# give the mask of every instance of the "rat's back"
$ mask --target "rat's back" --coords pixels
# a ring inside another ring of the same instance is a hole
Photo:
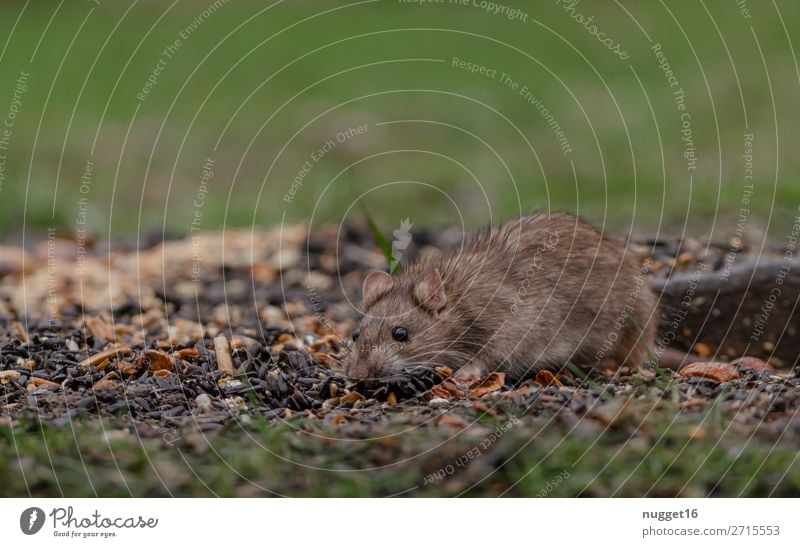
[[[451,305],[449,313],[467,320],[468,329],[487,337],[484,348],[475,358],[489,369],[501,369],[519,375],[541,368],[562,366],[568,361],[579,364],[589,364],[608,359],[635,366],[642,364],[646,354],[646,345],[652,342],[656,323],[655,300],[646,283],[646,273],[638,256],[628,247],[608,237],[578,218],[564,213],[537,213],[511,220],[481,232],[459,249],[444,257],[438,264]]]

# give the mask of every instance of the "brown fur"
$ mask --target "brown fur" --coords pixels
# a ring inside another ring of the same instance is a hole
[[[655,298],[649,289],[637,256],[621,243],[606,237],[576,217],[561,213],[535,213],[484,230],[459,248],[439,259],[411,263],[398,277],[372,273],[364,288],[365,309],[359,337],[345,363],[347,373],[354,378],[379,378],[421,364],[445,365],[456,371],[467,365],[480,371],[501,370],[516,378],[543,368],[561,367],[568,361],[581,365],[591,365],[603,360],[639,367],[645,360],[645,346],[653,341],[656,323]],[[402,325],[408,332],[407,342],[393,341],[392,328]]]

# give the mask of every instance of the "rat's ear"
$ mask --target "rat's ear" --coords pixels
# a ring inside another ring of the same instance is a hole
[[[444,308],[447,300],[445,290],[439,270],[435,268],[426,273],[421,281],[416,284],[413,289],[414,296],[422,307],[431,313],[436,314]]]
[[[394,281],[389,273],[382,271],[372,271],[365,279],[363,283],[363,308],[368,307],[392,289],[394,285]]]

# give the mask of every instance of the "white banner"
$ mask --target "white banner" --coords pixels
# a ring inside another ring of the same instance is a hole
[[[550,545],[626,545],[714,545],[797,545],[799,539],[797,518],[799,503],[792,499],[450,499],[94,499],[21,499],[0,499],[3,537],[2,546],[79,545],[137,546],[150,544],[192,547],[202,545],[292,545],[404,547],[411,545],[473,546]]]

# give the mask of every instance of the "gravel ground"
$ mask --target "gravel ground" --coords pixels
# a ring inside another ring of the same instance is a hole
[[[513,384],[497,373],[472,385],[455,385],[448,370],[419,367],[370,389],[352,383],[341,374],[340,360],[358,316],[355,306],[365,271],[386,266],[367,229],[357,226],[319,228],[310,232],[302,225],[256,232],[205,233],[152,245],[108,247],[98,243],[49,238],[33,249],[0,248],[0,422],[15,432],[41,422],[55,428],[95,421],[107,428],[165,442],[164,430],[201,433],[205,439],[243,429],[285,428],[348,439],[381,438],[385,433],[437,431],[426,438],[444,455],[448,435],[479,439],[498,438],[513,427],[518,435],[533,424],[550,423],[599,435],[622,428],[626,439],[646,437],[650,422],[687,414],[703,418],[681,434],[690,439],[706,436],[705,416],[719,412],[739,434],[770,434],[773,439],[797,439],[800,382],[772,341],[780,338],[780,332],[769,332],[748,354],[763,357],[727,365],[728,381],[718,381],[713,374],[685,375],[655,366],[653,371],[578,369],[570,365],[554,374],[541,373]],[[730,249],[723,245],[707,246],[697,241],[641,241],[654,282],[692,273],[701,263],[711,272],[722,271]],[[703,333],[684,327],[671,343],[676,348],[697,352],[697,360],[729,361],[739,355],[724,346],[706,344]],[[435,253],[460,241],[460,233],[432,231],[416,234],[409,258],[418,253]],[[359,467],[403,457],[388,450],[385,455],[366,454]],[[708,333],[715,330],[714,324],[705,322]]]

